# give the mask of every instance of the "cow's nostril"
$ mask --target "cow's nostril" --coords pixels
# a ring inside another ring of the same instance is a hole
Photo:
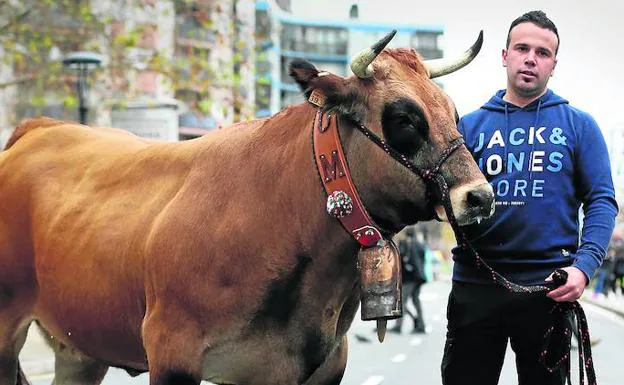
[[[467,202],[469,207],[478,207],[483,208],[489,210],[493,202],[494,197],[492,193],[488,190],[476,189],[477,190],[472,190],[468,192],[467,197]]]

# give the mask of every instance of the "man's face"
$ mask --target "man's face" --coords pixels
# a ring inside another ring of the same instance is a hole
[[[557,62],[555,55],[558,43],[557,37],[552,31],[537,26],[529,22],[525,22],[515,26],[511,31],[509,47],[502,52],[503,66],[507,68],[507,84],[508,92],[512,92],[520,98],[534,98],[539,96],[545,91],[549,79],[553,72]]]

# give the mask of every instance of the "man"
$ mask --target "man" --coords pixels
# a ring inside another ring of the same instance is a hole
[[[622,237],[621,231],[614,235],[613,239],[613,243],[614,265],[613,270],[614,276],[611,282],[611,287],[613,292],[617,295],[618,283],[619,282],[620,295],[624,295],[624,241]]]
[[[413,228],[409,227],[404,232],[404,237],[398,239],[398,247],[401,258],[402,280],[403,285],[402,292],[402,300],[405,313],[411,317],[414,325],[411,333],[425,333],[426,331],[420,296],[421,287],[427,280],[425,269],[425,245],[417,239]],[[387,330],[390,332],[401,333],[403,320],[403,317],[396,319],[394,327]],[[406,307],[407,303],[410,298],[417,314],[410,313]]]
[[[467,384],[489,385],[498,383],[508,341],[515,353],[519,385],[564,384],[566,374],[565,365],[551,373],[539,361],[545,331],[553,322],[551,311],[555,302],[572,302],[578,299],[603,259],[613,227],[617,209],[607,150],[601,131],[590,115],[569,105],[567,101],[546,88],[556,66],[559,38],[556,26],[542,11],[531,11],[514,20],[509,29],[506,47],[502,52],[502,61],[507,73],[507,88],[497,93],[480,109],[462,118],[459,125],[467,144],[495,191],[497,204],[495,213],[490,219],[465,228],[466,235],[482,258],[492,267],[512,282],[523,285],[545,284],[555,269],[562,268],[569,274],[566,283],[544,295],[517,294],[495,283],[486,270],[477,266],[474,256],[463,247],[454,248],[453,288],[449,297],[447,338],[442,365],[442,376],[444,385]],[[578,214],[582,203],[585,216],[579,243]]]

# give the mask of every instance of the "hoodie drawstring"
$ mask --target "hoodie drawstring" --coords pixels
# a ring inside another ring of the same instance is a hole
[[[505,120],[505,128],[504,137],[506,142],[507,142],[505,146],[503,164],[503,172],[507,172],[508,170],[508,157],[509,135],[509,126],[508,109],[508,105],[506,102],[504,106]]]
[[[542,99],[540,98],[538,102],[536,111],[534,127],[533,140],[531,146],[531,150],[529,154],[529,156],[528,163],[530,172],[529,173],[529,180],[532,180],[532,162],[536,139],[537,137],[539,118],[540,111],[542,103]],[[530,126],[529,129],[530,131]]]
[[[528,155],[528,159],[527,159],[529,171],[529,180],[532,180],[532,164],[533,154],[537,135],[539,120],[539,116],[542,104],[542,99],[540,98],[537,105],[534,124],[533,129],[533,140],[531,144],[531,149]],[[509,136],[509,114],[508,103],[504,103],[504,110],[505,120],[504,137],[507,142]],[[507,171],[508,165],[508,143],[504,150],[503,169]],[[532,127],[528,127],[529,133],[531,128]]]

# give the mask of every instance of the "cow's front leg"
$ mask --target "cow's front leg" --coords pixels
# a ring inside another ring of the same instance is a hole
[[[143,325],[142,333],[149,366],[150,385],[200,385],[202,374],[201,369],[203,346],[203,339],[200,334],[199,329],[194,323],[178,313],[155,311],[147,315]],[[177,314],[171,317],[170,314]]]
[[[344,335],[340,344],[335,350],[332,355],[328,357],[326,361],[319,367],[305,383],[304,385],[338,385],[341,383],[346,367],[348,351],[347,337]]]

